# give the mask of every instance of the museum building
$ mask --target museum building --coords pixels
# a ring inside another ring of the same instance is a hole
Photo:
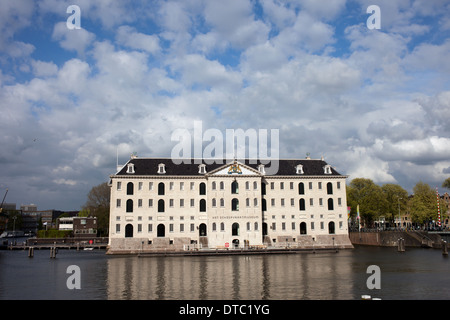
[[[339,173],[322,159],[277,160],[278,169],[276,174],[266,175],[265,161],[247,159],[243,161],[234,160],[228,161],[189,159],[174,161],[170,158],[139,158],[134,156],[110,178],[111,197],[110,204],[110,221],[108,253],[135,253],[159,250],[171,251],[215,249],[255,249],[279,247],[288,248],[352,248],[348,234],[346,194],[346,176]]]

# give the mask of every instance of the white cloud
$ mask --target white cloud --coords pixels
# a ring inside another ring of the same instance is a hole
[[[59,42],[60,46],[66,50],[72,51],[76,51],[80,57],[84,57],[86,49],[95,39],[95,35],[88,31],[83,28],[79,29],[74,29],[72,30],[68,29],[65,22],[60,22],[55,25],[53,30],[52,39]]]
[[[149,35],[138,32],[133,28],[128,26],[122,26],[118,28],[116,38],[118,43],[133,49],[143,50],[149,53],[154,54],[160,52],[159,40],[158,36],[154,35]]]

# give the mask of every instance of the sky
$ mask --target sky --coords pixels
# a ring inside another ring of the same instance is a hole
[[[369,178],[378,184],[397,183],[410,192],[417,182],[422,181],[444,193],[441,183],[450,175],[450,0],[169,0],[142,1],[130,0],[41,0],[0,0],[0,197],[8,190],[7,203],[36,204],[39,210],[80,210],[91,188],[108,180],[116,171],[116,161],[123,165],[135,151],[139,157],[169,157],[177,142],[171,136],[178,129],[193,132],[196,123],[201,123],[203,131],[213,129],[225,135],[226,129],[261,130],[279,130],[278,154],[283,159],[323,158],[342,174],[349,175],[348,182],[355,178]],[[368,22],[375,22],[367,8],[372,5],[378,5],[380,28],[368,28]],[[71,4],[80,7],[79,20],[75,11],[66,11]],[[81,29],[73,28],[78,20]]]

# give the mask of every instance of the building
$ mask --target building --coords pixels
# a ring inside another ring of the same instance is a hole
[[[346,176],[339,173],[323,160],[313,160],[309,158],[301,160],[278,160],[279,171],[274,175],[265,175],[265,167],[261,161],[252,160],[221,162],[186,160],[177,165],[169,158],[141,158],[133,157],[115,174],[110,176],[111,197],[110,212],[109,253],[121,253],[163,249],[184,250],[195,248],[220,249],[224,248],[301,247],[352,247],[348,237],[346,193]]]
[[[57,226],[58,230],[67,231],[73,231],[74,238],[92,238],[97,236],[97,217],[61,217],[57,219]]]

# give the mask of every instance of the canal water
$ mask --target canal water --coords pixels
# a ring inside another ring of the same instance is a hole
[[[105,251],[97,250],[89,251],[59,250],[55,259],[50,259],[50,250],[36,250],[33,258],[29,258],[26,251],[0,251],[0,299],[115,299],[122,300],[141,299],[237,300],[296,300],[300,299],[341,300],[358,300],[365,294],[385,300],[396,299],[450,299],[450,259],[443,256],[440,250],[426,249],[408,249],[404,253],[397,252],[396,248],[361,247],[350,250],[344,250],[337,253],[316,253],[243,256],[146,257],[124,256],[106,256]],[[368,289],[366,282],[372,274],[366,271],[371,264],[380,267],[380,289]],[[71,264],[79,267],[81,289],[68,289],[67,279],[75,274],[66,272]]]

